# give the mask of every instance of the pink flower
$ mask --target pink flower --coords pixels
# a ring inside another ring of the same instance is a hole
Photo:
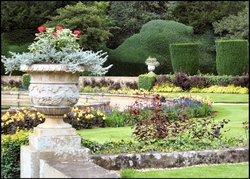
[[[55,37],[57,36],[57,33],[56,32],[52,32],[52,36]]]
[[[39,32],[45,32],[46,30],[47,29],[43,26],[39,26],[38,29]]]
[[[80,30],[74,30],[74,32],[72,32],[76,35],[80,35],[81,31],[80,33]]]
[[[57,26],[56,29],[58,30],[62,30],[64,28],[61,26]]]

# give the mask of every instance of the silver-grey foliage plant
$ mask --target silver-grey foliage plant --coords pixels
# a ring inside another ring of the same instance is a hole
[[[10,73],[15,70],[20,70],[20,65],[25,64],[25,65],[40,64],[63,64],[67,65],[68,72],[80,72],[82,65],[88,71],[95,75],[105,75],[112,66],[111,64],[107,67],[103,67],[104,62],[107,60],[107,53],[102,51],[94,52],[90,50],[86,51],[81,48],[77,42],[78,39],[77,36],[80,35],[80,31],[76,30],[72,33],[71,29],[63,29],[60,25],[55,28],[45,28],[43,25],[37,28],[41,32],[34,35],[36,35],[35,41],[28,47],[29,51],[25,53],[19,54],[21,53],[10,52],[11,57],[1,56],[1,60],[4,64],[6,72],[6,74]]]

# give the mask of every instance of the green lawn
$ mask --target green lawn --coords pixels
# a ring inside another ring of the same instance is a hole
[[[105,128],[87,129],[77,131],[79,135],[83,136],[84,139],[87,139],[92,141],[96,141],[100,143],[104,143],[110,141],[119,141],[123,139],[125,141],[133,141],[132,137],[131,137],[133,129],[130,128],[132,127],[120,127],[116,128]]]
[[[243,135],[245,138],[245,132],[242,127],[242,122],[245,121],[249,120],[249,113],[248,108],[249,106],[238,105],[230,106],[224,105],[220,105],[222,106],[213,106],[214,110],[218,112],[215,119],[216,121],[220,121],[224,119],[230,119],[230,122],[226,125],[226,129],[230,127],[230,131],[228,132],[227,133],[228,136],[235,137],[239,137]]]
[[[229,164],[205,166],[195,166],[183,168],[169,169],[160,170],[144,171],[139,171],[132,169],[124,169],[120,171],[121,177],[124,178],[248,178],[249,176],[249,170],[248,168],[249,164],[245,162],[243,163],[233,164]]]
[[[191,95],[198,96],[207,97],[211,98],[212,101],[218,103],[218,102],[222,103],[248,103],[249,101],[249,95],[247,94],[226,94],[220,93],[222,94],[216,93],[186,93],[182,92],[184,93],[159,93],[165,96],[172,97],[178,97],[180,95]]]
[[[245,132],[242,127],[242,123],[243,121],[248,120],[249,114],[248,110],[248,106],[238,105],[221,105],[219,106],[214,106],[214,110],[217,111],[217,115],[215,119],[216,121],[220,121],[223,119],[230,119],[231,121],[225,126],[228,130],[230,127],[230,131],[226,132],[228,133],[226,134],[232,137],[238,137],[242,135],[245,137]],[[102,143],[109,141],[118,141],[122,140],[122,139],[126,141],[132,140],[131,136],[133,129],[130,128],[132,127],[120,127],[118,128],[103,128],[89,129],[79,130],[78,133],[86,139],[92,140],[95,141]]]

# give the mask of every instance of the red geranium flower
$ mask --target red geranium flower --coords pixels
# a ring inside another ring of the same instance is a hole
[[[52,32],[52,36],[55,37],[57,36],[57,33],[56,32]]]
[[[72,32],[76,35],[80,35],[81,31],[80,33],[80,30],[74,30],[74,32]]]
[[[61,26],[57,26],[56,29],[58,30],[62,30],[64,28]]]
[[[39,32],[45,32],[46,30],[47,29],[43,26],[39,26],[38,29]]]

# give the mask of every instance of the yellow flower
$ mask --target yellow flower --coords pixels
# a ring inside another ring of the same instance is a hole
[[[97,113],[98,116],[103,116],[104,115],[98,108]]]
[[[6,112],[1,118],[2,121],[7,121],[5,120],[9,119],[10,115],[9,112]]]
[[[83,116],[83,112],[80,111],[78,115],[78,117],[82,117]]]
[[[87,119],[91,119],[95,117],[93,114],[88,114],[84,117]]]

